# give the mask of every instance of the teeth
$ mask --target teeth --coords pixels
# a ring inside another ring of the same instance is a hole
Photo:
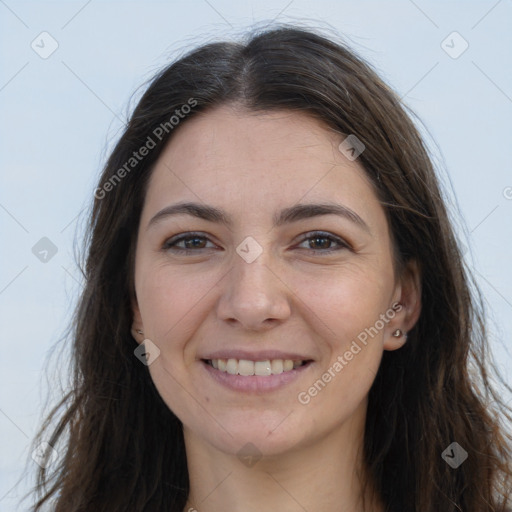
[[[234,375],[238,374],[244,376],[251,376],[255,375],[260,376],[276,375],[285,372],[290,371],[303,365],[306,361],[298,361],[277,359],[273,360],[256,361],[231,359],[214,359],[207,362],[214,368],[227,373]]]
[[[264,361],[259,361],[254,363],[254,374],[262,376],[267,375],[271,375],[271,362],[268,360]]]
[[[283,360],[272,360],[271,363],[271,370],[272,374],[278,374],[282,373],[284,369],[283,366]]]
[[[233,359],[229,359],[227,360],[226,369],[227,373],[232,374],[234,375],[238,373],[238,364],[237,360]]]

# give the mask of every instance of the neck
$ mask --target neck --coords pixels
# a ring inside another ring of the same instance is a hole
[[[226,453],[216,448],[184,427],[190,485],[189,497],[184,512],[239,512],[259,512],[263,510],[285,510],[289,512],[319,511],[326,512],[383,512],[382,504],[366,495],[366,508],[363,508],[361,483],[363,434],[356,437],[354,433],[364,431],[356,417],[351,417],[337,432],[329,434],[313,443],[278,455],[264,456],[255,463],[243,463],[236,454]]]

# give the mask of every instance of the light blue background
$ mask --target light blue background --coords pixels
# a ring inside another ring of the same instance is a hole
[[[0,0],[0,131],[0,164],[2,172],[0,203],[2,246],[0,265],[0,299],[2,346],[0,361],[0,512],[19,510],[15,503],[27,491],[30,477],[19,481],[26,462],[31,471],[30,441],[38,428],[48,387],[44,371],[57,339],[64,334],[81,281],[73,256],[73,239],[80,239],[79,212],[90,203],[98,174],[125,118],[131,94],[160,67],[192,45],[241,33],[254,22],[295,21],[325,28],[327,23],[344,36],[354,49],[371,62],[419,116],[440,150],[429,141],[453,207],[461,238],[470,249],[466,254],[487,301],[493,349],[502,372],[507,376],[512,369],[512,273],[510,265],[512,250],[512,1],[333,1],[277,0],[254,2],[233,0],[146,2],[99,1],[27,2]],[[48,59],[41,59],[30,44],[42,31],[48,31],[60,46]],[[455,30],[470,44],[467,50],[455,60],[440,47],[443,40]],[[44,264],[30,250],[43,237],[48,237],[58,248],[57,254]],[[59,374],[54,363],[47,372],[51,389],[56,389]]]

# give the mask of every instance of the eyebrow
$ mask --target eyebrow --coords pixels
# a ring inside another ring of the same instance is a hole
[[[340,204],[327,202],[328,203],[314,203],[298,204],[281,210],[278,214],[273,217],[273,226],[276,227],[306,219],[324,215],[337,215],[350,221],[370,233],[370,229],[364,220],[355,212],[347,207]],[[231,228],[233,224],[231,217],[224,211],[218,208],[208,205],[192,202],[184,202],[171,205],[166,207],[155,214],[148,223],[146,230],[166,218],[177,215],[188,215],[214,223],[219,223]]]

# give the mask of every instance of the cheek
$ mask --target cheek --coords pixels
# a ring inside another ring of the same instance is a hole
[[[316,315],[316,324],[323,324],[322,334],[332,341],[331,345],[337,349],[343,349],[347,342],[357,337],[360,333],[373,326],[379,318],[390,306],[389,301],[393,291],[393,274],[380,267],[367,265],[351,264],[332,272],[303,278],[296,288],[300,294],[305,305]]]
[[[364,408],[366,397],[374,381],[382,358],[384,325],[381,316],[387,311],[392,277],[369,271],[362,272],[354,268],[349,271],[339,272],[334,283],[332,278],[323,280],[314,286],[306,280],[304,284],[304,296],[308,297],[307,305],[314,314],[310,314],[309,321],[323,346],[325,356],[312,377],[303,387],[295,399],[298,404],[299,411],[303,411],[304,428],[315,428],[313,424],[322,424],[326,429],[343,422],[358,410]]]
[[[162,345],[164,349],[175,349],[179,347],[181,340],[186,340],[186,334],[199,325],[210,293],[214,293],[215,287],[220,278],[214,271],[197,272],[183,268],[173,268],[169,265],[155,264],[141,269],[138,282],[138,291],[137,295],[143,321],[149,337],[153,336],[155,342]]]
[[[309,405],[316,415],[324,415],[329,410],[335,416],[349,414],[363,401],[375,378],[382,358],[383,348],[383,339],[386,323],[382,318],[391,319],[385,316],[390,304],[388,302],[392,292],[393,275],[376,268],[347,266],[336,274],[312,281],[305,280],[303,290],[306,304],[313,313],[309,315],[309,322],[323,346],[324,357],[307,388],[302,389],[302,400],[298,397],[300,403]]]

